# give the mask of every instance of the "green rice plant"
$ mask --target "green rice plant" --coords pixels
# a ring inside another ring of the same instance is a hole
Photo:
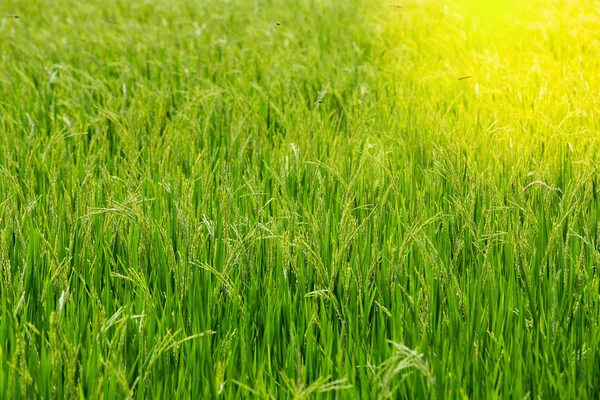
[[[599,290],[598,83],[600,9],[594,1],[413,0],[397,5],[359,0],[341,3],[330,0],[189,1],[185,0],[121,1],[34,0],[26,3],[8,0],[0,8],[6,17],[0,22],[0,392],[7,398],[527,398],[597,398],[600,378]]]

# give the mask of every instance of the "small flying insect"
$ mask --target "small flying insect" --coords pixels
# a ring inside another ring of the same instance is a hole
[[[391,5],[389,6],[391,7],[395,7],[393,8],[401,9],[402,7],[402,6],[397,4],[393,4]]]
[[[9,15],[5,17],[9,18],[18,19],[20,18],[19,15]]]
[[[274,22],[275,25],[280,26],[281,25],[281,21],[278,21]]]
[[[463,76],[465,77],[460,77],[458,80],[460,81],[472,78],[472,76]]]
[[[317,98],[313,103],[314,106],[316,106],[323,103],[323,99],[327,93],[327,90],[329,85],[327,85],[327,87],[321,92]]]

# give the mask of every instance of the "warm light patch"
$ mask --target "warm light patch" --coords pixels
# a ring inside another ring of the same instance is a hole
[[[472,16],[484,18],[489,21],[496,21],[514,14],[520,12],[524,6],[522,1],[516,0],[459,0],[454,3],[460,8],[462,8],[463,12]]]
[[[379,24],[375,42],[380,46],[380,80],[385,81],[388,76],[401,83],[404,91],[398,99],[410,110],[420,107],[426,108],[416,118],[437,121],[441,130],[455,130],[465,137],[465,132],[492,132],[488,134],[471,136],[464,144],[469,147],[481,140],[480,146],[493,146],[497,153],[536,148],[543,142],[545,149],[556,148],[558,153],[569,143],[584,143],[595,130],[597,117],[595,104],[600,103],[597,88],[600,84],[600,63],[598,56],[600,49],[600,9],[595,2],[587,0],[450,0],[443,2],[432,0],[415,1],[404,5],[401,13],[391,13],[386,10],[374,11]]]

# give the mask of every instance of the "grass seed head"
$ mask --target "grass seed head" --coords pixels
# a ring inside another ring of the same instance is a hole
[[[558,191],[561,192],[561,190],[557,188],[552,187],[542,181],[533,181],[524,187],[520,194],[522,195],[527,191],[534,186],[540,186],[546,189],[554,191]]]

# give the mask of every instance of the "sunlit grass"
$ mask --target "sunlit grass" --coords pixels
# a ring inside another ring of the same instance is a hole
[[[592,1],[408,1],[399,9],[382,2],[316,0],[286,1],[194,2],[181,0],[84,2],[67,0],[8,2],[0,24],[0,392],[11,398],[227,398],[250,397],[277,398],[596,398],[600,373],[598,239],[600,214],[597,160],[600,8]]]

